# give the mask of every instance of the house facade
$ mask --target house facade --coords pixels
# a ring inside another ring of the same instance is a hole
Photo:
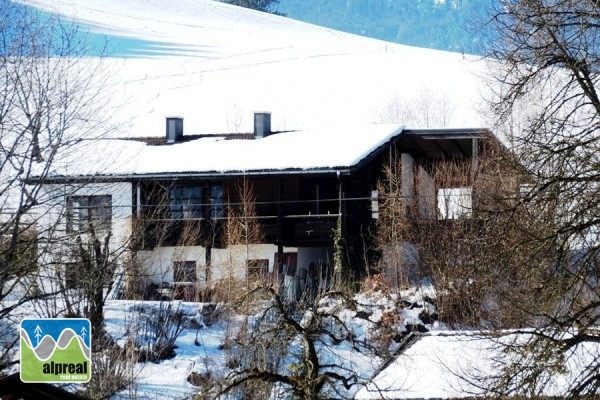
[[[289,297],[295,298],[330,286],[336,261],[343,263],[346,273],[362,275],[375,250],[372,238],[382,201],[378,188],[384,166],[395,160],[401,165],[400,192],[407,211],[419,219],[431,220],[471,218],[478,178],[485,175],[477,161],[492,148],[503,147],[489,131],[482,129],[441,129],[413,130],[394,125],[336,126],[297,131],[271,132],[270,113],[256,113],[253,134],[184,135],[182,118],[167,118],[165,135],[158,137],[114,140],[103,143],[105,152],[93,146],[81,173],[68,166],[48,178],[46,187],[58,201],[48,213],[50,220],[58,221],[67,236],[82,235],[90,227],[98,234],[109,232],[112,249],[125,249],[143,276],[144,285],[153,285],[159,292],[174,298],[202,299],[216,286],[234,281],[247,286],[261,282],[282,287]],[[469,173],[459,182],[436,182],[436,167],[448,159],[468,166]],[[98,171],[89,166],[98,163],[106,166]]]

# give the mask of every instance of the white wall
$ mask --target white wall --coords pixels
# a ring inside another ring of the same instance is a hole
[[[248,247],[244,245],[236,245],[223,249],[215,248],[211,249],[211,264],[210,273],[212,282],[228,277],[240,280],[246,280],[246,260],[257,259],[269,259],[269,272],[274,272],[275,256],[277,252],[277,246],[272,244],[255,244]],[[154,250],[144,251],[139,251],[137,255],[139,261],[145,268],[151,281],[158,284],[162,282],[171,282],[173,278],[172,261],[196,261],[199,282],[202,286],[205,279],[206,261],[206,248],[199,246],[187,246],[185,247],[158,247]],[[327,264],[332,266],[333,262],[332,249],[328,248],[307,248],[285,247],[284,253],[298,253],[296,276],[306,276],[299,270],[305,270],[312,261],[316,265]]]
[[[182,246],[180,247],[158,247],[153,250],[138,252],[137,259],[145,268],[151,281],[158,284],[162,282],[171,282],[173,278],[172,261],[196,261],[198,277],[201,284],[206,279],[206,249],[201,246]],[[223,249],[215,248],[211,249],[211,264],[210,273],[212,282],[228,277],[240,280],[246,280],[246,260],[257,259],[269,259],[269,272],[273,272],[275,254],[277,250],[277,246],[270,244],[249,245],[248,250],[245,245],[236,245]],[[297,248],[285,248],[284,252],[297,252]]]
[[[43,186],[40,198],[40,205],[36,208],[37,222],[36,227],[40,240],[38,245],[41,268],[35,278],[41,290],[55,290],[58,284],[57,280],[59,272],[63,280],[65,263],[72,261],[71,255],[75,246],[76,234],[67,233],[67,206],[66,197],[72,195],[111,195],[112,202],[109,250],[112,256],[120,262],[128,252],[128,247],[132,229],[132,184],[125,182],[115,183],[93,183],[77,185],[73,184],[67,185],[52,184]],[[105,231],[98,231],[96,236],[102,241],[109,232]],[[86,235],[82,235],[84,242]]]
[[[196,261],[199,274],[199,280],[202,280],[204,276],[202,273],[205,268],[205,248],[198,246],[186,246],[184,247],[159,247],[153,250],[145,251],[138,251],[137,256],[137,261],[144,267],[144,271],[149,281],[158,284],[165,282],[171,282],[173,279],[172,261]]]
[[[38,211],[42,217],[39,222],[40,228],[56,226],[56,234],[67,235],[66,231],[66,197],[72,195],[112,195],[111,245],[115,247],[121,247],[124,242],[128,240],[131,234],[132,200],[132,187],[131,183],[125,182],[117,182],[115,183],[94,183],[78,185],[44,185],[43,190],[41,204]],[[98,232],[98,234],[105,234],[108,232]]]

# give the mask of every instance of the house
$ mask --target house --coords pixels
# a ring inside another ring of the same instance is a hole
[[[254,132],[250,134],[189,135],[184,133],[184,120],[179,117],[167,117],[165,135],[158,137],[107,140],[81,144],[74,155],[56,164],[46,183],[47,190],[57,201],[48,214],[50,219],[58,220],[65,235],[80,235],[91,226],[98,232],[111,232],[111,247],[120,249],[126,242],[147,282],[152,283],[164,294],[187,299],[197,298],[219,282],[231,279],[250,285],[257,279],[284,286],[290,296],[298,298],[305,291],[328,287],[333,275],[336,247],[348,272],[360,276],[372,251],[372,235],[380,201],[378,188],[383,166],[395,159],[400,160],[402,172],[401,195],[408,209],[417,211],[418,218],[429,220],[471,218],[477,190],[476,183],[487,173],[478,161],[484,156],[497,157],[496,150],[507,151],[492,133],[484,129],[409,129],[395,125],[327,126],[296,131],[272,132],[270,112],[254,113]],[[461,181],[438,182],[435,177],[436,165],[450,159],[468,168]]]

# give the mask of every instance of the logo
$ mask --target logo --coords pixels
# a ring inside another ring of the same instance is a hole
[[[80,383],[89,382],[91,375],[91,325],[88,319],[78,318],[74,319],[64,318],[54,319],[25,319],[20,322],[20,361],[21,365],[20,377],[23,382],[40,383]]]

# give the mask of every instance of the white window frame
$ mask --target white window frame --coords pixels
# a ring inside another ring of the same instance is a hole
[[[455,188],[439,188],[437,194],[438,218],[441,220],[446,220],[468,218],[472,218],[472,187],[457,187]]]
[[[112,195],[72,195],[67,197],[67,232],[72,233],[84,233],[89,231],[90,225],[96,231],[109,231],[112,226]]]

